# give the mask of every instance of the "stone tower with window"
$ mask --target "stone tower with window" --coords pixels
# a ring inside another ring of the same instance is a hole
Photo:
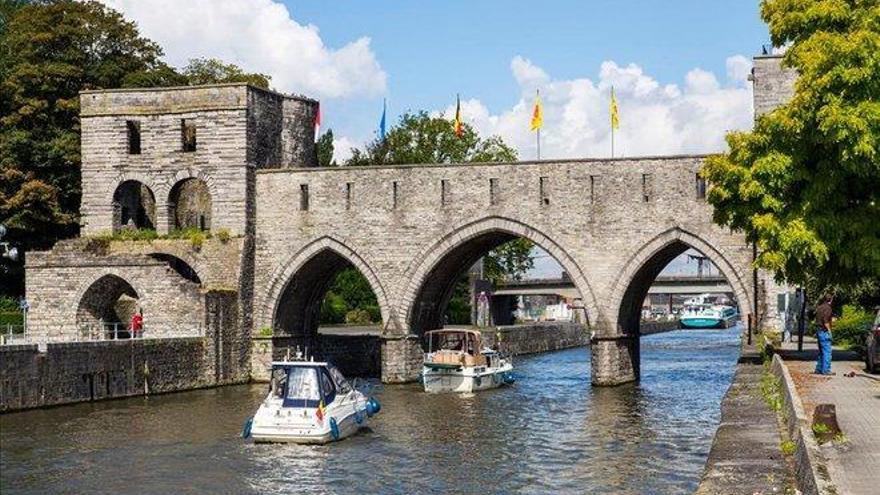
[[[317,101],[277,93],[242,84],[223,84],[207,86],[82,92],[81,97],[82,159],[82,188],[81,221],[83,235],[117,232],[125,228],[154,229],[161,235],[178,229],[227,230],[233,235],[244,235],[252,224],[254,173],[257,169],[316,166],[313,123],[317,109]]]

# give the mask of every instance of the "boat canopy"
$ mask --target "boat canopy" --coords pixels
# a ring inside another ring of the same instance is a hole
[[[274,362],[272,368],[270,389],[273,394],[283,400],[283,407],[302,407],[313,408],[318,407],[321,402],[326,406],[334,400],[337,394],[347,394],[353,389],[344,376],[336,367],[326,363],[302,362]]]
[[[473,355],[479,354],[481,350],[481,334],[479,331],[463,329],[445,329],[426,332],[425,336],[428,342],[428,352],[443,351],[458,351]]]

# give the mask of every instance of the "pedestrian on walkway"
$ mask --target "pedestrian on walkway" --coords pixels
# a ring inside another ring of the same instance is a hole
[[[827,293],[822,299],[821,303],[816,309],[816,323],[817,327],[816,331],[818,347],[819,352],[816,365],[815,374],[832,375],[831,367],[832,349],[832,306],[833,296]]]

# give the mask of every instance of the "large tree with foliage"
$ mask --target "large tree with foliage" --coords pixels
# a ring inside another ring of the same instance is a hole
[[[269,77],[259,74],[247,74],[237,67],[214,60],[196,59],[180,72],[161,61],[162,51],[157,44],[141,36],[135,24],[126,20],[117,12],[98,3],[63,0],[36,2],[0,0],[0,221],[10,229],[9,239],[26,250],[47,248],[59,239],[75,235],[78,230],[78,213],[81,189],[80,180],[79,91],[90,89],[197,84],[213,82],[248,82],[267,87]],[[20,264],[4,266],[14,283],[3,285],[5,290],[20,291],[22,272]]]
[[[761,7],[761,16],[768,24],[774,45],[788,47],[782,63],[800,73],[793,98],[788,104],[758,118],[753,131],[728,134],[729,153],[709,158],[702,172],[712,185],[708,195],[717,222],[744,232],[750,240],[758,242],[758,265],[774,272],[778,278],[815,287],[876,287],[880,274],[880,92],[880,0],[765,0]]]

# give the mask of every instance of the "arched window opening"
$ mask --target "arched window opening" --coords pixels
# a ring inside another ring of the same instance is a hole
[[[113,200],[113,232],[118,232],[124,229],[155,229],[155,198],[150,188],[139,181],[129,180],[120,184],[114,193]]]
[[[180,181],[172,188],[169,197],[169,212],[170,224],[175,229],[196,229],[206,231],[211,229],[212,199],[207,185],[203,180],[196,178],[189,178]]]
[[[108,274],[93,282],[84,293],[77,308],[76,323],[80,333],[96,336],[100,335],[111,338],[126,338],[130,337],[128,329],[131,318],[135,313],[141,311],[138,294],[128,282],[116,275]]]

